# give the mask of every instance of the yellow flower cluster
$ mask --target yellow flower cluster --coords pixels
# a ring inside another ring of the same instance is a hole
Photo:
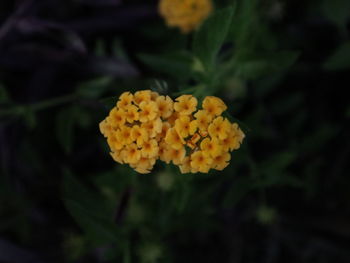
[[[216,97],[208,96],[203,100],[202,109],[197,110],[197,99],[191,95],[182,95],[174,101],[168,96],[163,96],[149,90],[143,90],[135,93],[125,92],[121,95],[116,105],[110,112],[106,119],[100,123],[100,130],[106,138],[111,151],[111,155],[116,162],[128,164],[139,173],[150,173],[157,159],[179,166],[182,173],[194,173],[198,172],[207,173],[210,169],[223,170],[229,163],[231,157],[229,152],[239,148],[244,138],[244,134],[236,123],[231,123],[220,115],[227,109],[223,101]]]
[[[188,33],[196,28],[208,17],[212,10],[212,4],[211,0],[160,0],[159,5],[159,12],[164,18],[168,26],[173,27],[179,27],[183,33]]]

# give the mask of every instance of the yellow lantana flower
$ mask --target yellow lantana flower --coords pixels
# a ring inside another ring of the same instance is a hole
[[[150,121],[142,123],[141,126],[143,128],[147,131],[150,137],[150,138],[154,138],[157,134],[161,133],[162,129],[162,122],[160,118],[157,118],[157,119]]]
[[[145,101],[144,101],[139,104],[140,111],[141,110],[139,114],[139,119],[141,122],[145,122],[154,120],[157,116],[158,112],[158,108],[156,103],[152,101],[147,102]]]
[[[169,118],[172,114],[174,110],[173,108],[173,104],[174,104],[172,100],[169,96],[161,96],[157,97],[155,101],[156,101],[158,108],[159,115],[164,119],[165,119]]]
[[[109,134],[113,133],[113,129],[111,125],[105,120],[104,120],[100,122],[99,127],[100,131],[104,136],[106,139],[109,135]]]
[[[125,112],[121,110],[116,109],[118,108],[113,108],[110,112],[109,116],[107,118],[108,123],[110,123],[112,127],[116,128],[121,127],[124,125],[126,120],[125,116]]]
[[[137,91],[134,95],[134,100],[135,104],[139,105],[143,102],[147,102],[151,101],[151,96],[152,94],[150,90],[143,90],[141,91]]]
[[[133,143],[128,145],[122,150],[122,154],[123,160],[125,163],[134,164],[138,162],[140,160],[141,156],[141,151],[140,151],[135,143]]]
[[[231,160],[231,155],[227,152],[222,152],[222,153],[214,158],[213,157],[212,167],[217,170],[221,170],[220,171],[227,167],[229,164],[230,158]]]
[[[211,0],[161,0],[159,3],[159,12],[164,18],[168,26],[173,27],[179,27],[183,33],[187,33],[193,30],[199,26],[208,16],[212,10],[212,4]]]
[[[149,138],[147,130],[143,128],[138,125],[134,125],[132,128],[131,133],[131,137],[133,141],[136,141],[137,145],[140,147],[143,143],[144,142],[148,140]]]
[[[227,119],[224,119],[224,118],[220,116],[213,120],[213,122],[209,125],[208,130],[209,134],[212,138],[215,137],[216,137],[221,140],[227,138],[228,134],[229,133],[231,128],[230,124]]]
[[[111,150],[115,151],[116,150],[121,150],[123,148],[124,144],[119,140],[118,139],[116,135],[116,134],[112,133],[114,134],[110,134],[107,139],[107,142]]]
[[[209,169],[211,168],[212,158],[208,156],[207,156],[201,151],[195,151],[191,156],[191,161],[190,163],[192,168],[196,171],[198,171],[204,173],[208,173]]]
[[[119,101],[117,103],[117,107],[121,109],[126,108],[126,107],[131,105],[133,100],[133,95],[129,92],[124,92],[124,94],[123,92],[119,98]]]
[[[132,123],[135,121],[138,121],[139,117],[138,108],[136,106],[132,105],[129,105],[125,107],[126,112],[125,113],[125,117],[127,122]]]
[[[191,95],[182,95],[176,99],[176,101],[174,104],[174,109],[181,115],[189,115],[196,110],[197,104],[198,102],[196,98]]]
[[[116,105],[110,112],[106,119],[99,123],[100,132],[107,138],[111,156],[115,162],[128,164],[136,171],[140,173],[150,173],[157,159],[179,166],[181,173],[195,173],[199,172],[206,173],[211,169],[222,170],[228,165],[231,157],[229,152],[239,148],[245,136],[237,123],[231,123],[220,115],[227,108],[221,99],[211,96],[205,98],[203,102],[203,109],[197,110],[197,99],[190,95],[183,95],[177,98],[175,103],[167,96],[160,96],[156,91],[145,90],[134,93],[124,92],[120,97]]]
[[[158,155],[158,151],[159,149],[157,141],[155,139],[151,139],[151,140],[144,141],[141,147],[141,151],[142,157],[153,158],[157,156]]]
[[[131,133],[131,128],[126,126],[124,126],[120,128],[122,129],[117,130],[116,135],[116,139],[124,144],[124,145],[131,144],[133,141]]]
[[[207,111],[203,110],[198,110],[194,115],[195,119],[196,117],[198,128],[202,131],[206,131],[210,122],[212,121],[212,115],[210,115]]]
[[[186,153],[186,151],[184,147],[183,146],[178,149],[171,148],[167,150],[165,154],[167,155],[166,159],[170,159],[173,163],[175,165],[180,165],[183,161],[185,157]]]
[[[141,157],[139,161],[137,163],[129,165],[139,173],[143,174],[147,174],[150,173],[153,168],[154,164],[155,164],[156,160],[155,158],[149,158]]]
[[[179,135],[183,137],[184,138],[194,134],[196,132],[197,128],[197,123],[195,120],[191,121],[190,117],[185,115],[186,116],[180,116],[175,122],[175,128]]]
[[[180,149],[185,143],[185,142],[181,136],[178,133],[175,128],[170,128],[167,132],[165,139],[165,142],[169,144],[172,148],[176,149]]]
[[[206,138],[201,142],[200,147],[204,155],[213,157],[214,158],[219,155],[220,155],[222,151],[222,147],[219,143],[219,141],[215,138],[212,139]]]
[[[226,110],[227,108],[227,107],[223,101],[220,98],[212,96],[207,96],[203,101],[202,106],[205,111],[210,115],[214,117],[214,116],[218,116],[222,114],[222,112]]]

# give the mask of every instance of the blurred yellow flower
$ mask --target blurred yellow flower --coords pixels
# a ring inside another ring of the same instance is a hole
[[[113,133],[109,135],[107,139],[107,142],[112,151],[118,150],[121,150],[122,149],[124,145],[123,144],[119,139],[118,141],[116,134]]]
[[[176,97],[176,101],[174,104],[174,109],[181,115],[189,115],[196,110],[197,104],[198,102],[196,98],[191,95],[183,95],[177,98]]]
[[[188,33],[196,28],[208,17],[212,10],[212,4],[211,0],[160,0],[159,5],[159,11],[160,15],[164,17],[167,25],[171,27],[179,27],[183,33]]]
[[[108,120],[104,120],[100,122],[99,127],[100,131],[104,136],[106,138],[113,132],[113,128],[112,127],[107,121]]]

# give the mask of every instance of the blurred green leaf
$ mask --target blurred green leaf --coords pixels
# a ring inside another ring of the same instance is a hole
[[[231,187],[224,198],[223,203],[223,207],[226,208],[232,208],[251,191],[254,189],[254,182],[252,178],[247,176],[242,176],[244,177],[240,177],[233,181],[233,183]]]
[[[5,87],[5,85],[4,87],[1,83],[0,86],[0,104],[2,103],[6,103],[10,102],[10,98],[8,93]]]
[[[98,101],[101,103],[105,106],[105,108],[109,110],[116,106],[117,100],[118,102],[118,97],[112,96],[114,97],[110,97],[104,98]]]
[[[323,0],[322,7],[323,11],[325,15],[328,19],[336,24],[341,27],[345,27],[346,23],[350,17],[350,1],[346,0]]]
[[[77,91],[78,95],[88,98],[99,98],[110,86],[113,81],[113,78],[108,76],[104,76],[81,84],[78,86]]]
[[[273,73],[284,70],[293,65],[296,61],[299,56],[299,52],[293,51],[280,51],[278,52],[268,53],[268,54],[256,56],[252,59],[248,59],[244,61],[238,62],[238,74],[243,77],[247,79],[252,79],[264,76],[265,75]]]
[[[72,107],[68,107],[68,108],[63,109],[57,114],[56,119],[56,136],[61,146],[66,153],[70,153],[70,152],[72,148],[74,132],[75,118],[76,118]]]
[[[227,7],[227,8],[217,11],[206,20],[195,34],[194,36],[193,47],[194,54],[201,60],[206,70],[211,70],[214,65],[215,59],[226,38],[232,18],[233,13],[234,9],[231,7]]]
[[[35,113],[34,111],[29,108],[31,107],[26,107],[24,112],[23,113],[24,120],[26,124],[29,129],[34,129],[36,125],[37,122]]]
[[[337,48],[333,54],[329,57],[323,65],[326,70],[342,70],[350,68],[350,42],[346,42]]]
[[[118,239],[117,235],[118,231],[116,224],[113,221],[113,210],[108,206],[103,198],[95,192],[90,191],[83,185],[69,172],[65,171],[63,182],[63,200],[67,209],[81,228],[84,230],[90,240],[95,244],[99,245],[117,241]]]
[[[185,52],[177,52],[177,53],[155,56],[157,55],[141,54],[138,56],[141,61],[156,71],[160,72],[179,79],[186,79],[190,77],[192,69],[193,59],[191,55]]]

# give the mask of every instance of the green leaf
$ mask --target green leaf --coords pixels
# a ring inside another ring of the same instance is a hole
[[[67,209],[78,224],[85,232],[90,240],[97,245],[107,244],[108,243],[117,241],[118,230],[116,225],[113,221],[113,210],[110,208],[102,197],[92,192],[83,185],[69,172],[65,171],[63,183],[63,200]]]
[[[258,56],[238,63],[238,74],[243,77],[247,79],[252,79],[256,78],[261,77],[268,74],[284,70],[288,68],[294,64],[299,56],[299,52],[293,51],[279,51],[281,52],[276,52]]]
[[[69,108],[64,109],[59,112],[56,117],[56,136],[61,146],[66,153],[70,153],[72,148],[74,132],[74,128],[76,117],[74,113],[74,109],[73,107],[69,107]]]
[[[323,65],[326,70],[344,70],[350,68],[350,42],[346,42],[337,48],[335,52],[331,55]]]
[[[6,89],[1,83],[0,85],[0,104],[2,103],[6,103],[10,102],[10,98]]]
[[[187,53],[183,52],[178,52],[176,53],[156,56],[156,55],[145,54],[141,54],[138,56],[141,61],[150,67],[154,70],[168,75],[175,78],[179,79],[186,79],[190,77],[192,69],[193,59],[191,55]]]
[[[345,27],[347,22],[350,17],[350,1],[346,0],[323,0],[322,7],[323,11],[325,15],[328,19],[336,24],[341,27]]]
[[[108,89],[111,84],[114,78],[107,76],[103,77],[102,77],[86,82],[83,83],[78,86],[77,91],[78,95],[88,98],[98,98]]]
[[[253,180],[251,177],[243,176],[245,177],[240,177],[234,181],[232,186],[230,189],[227,193],[223,201],[223,207],[225,208],[229,208],[234,206],[242,199],[251,191],[254,189],[254,185]]]
[[[206,70],[211,70],[214,66],[215,59],[226,38],[231,22],[234,9],[231,7],[227,7],[227,8],[217,11],[206,20],[195,34],[193,44],[193,50],[196,56],[200,59]]]

